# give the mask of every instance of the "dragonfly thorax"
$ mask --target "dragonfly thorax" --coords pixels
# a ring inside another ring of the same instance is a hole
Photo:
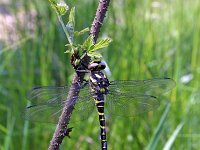
[[[105,63],[104,63],[100,61],[94,61],[88,65],[88,69],[90,70],[90,74],[89,83],[93,94],[96,95],[100,95],[107,94],[108,92],[108,90],[109,82],[106,76],[102,71],[106,67]]]
[[[100,71],[93,71],[95,72],[91,72],[89,82],[90,86],[92,90],[92,93],[95,94],[99,95],[100,94],[107,94],[108,92],[109,81],[108,80],[104,73],[103,73]]]

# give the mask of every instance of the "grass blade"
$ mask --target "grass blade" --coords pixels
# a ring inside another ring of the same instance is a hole
[[[162,116],[156,129],[153,136],[150,141],[149,145],[147,146],[147,150],[154,150],[156,147],[159,139],[162,132],[163,126],[165,122],[166,118],[170,108],[170,104],[168,103],[163,114],[162,115]]]
[[[174,131],[170,138],[169,139],[166,143],[163,149],[164,150],[170,150],[172,145],[174,142],[177,136],[182,128],[184,124],[185,123],[181,122]]]

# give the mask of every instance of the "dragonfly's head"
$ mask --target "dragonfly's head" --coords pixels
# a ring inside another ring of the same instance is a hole
[[[91,72],[92,71],[104,70],[106,67],[105,63],[104,63],[100,61],[95,61],[91,62],[88,66],[88,68]]]

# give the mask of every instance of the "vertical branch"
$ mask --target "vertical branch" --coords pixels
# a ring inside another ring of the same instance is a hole
[[[81,87],[80,86],[83,81],[85,74],[86,73],[76,73],[73,79],[71,87],[65,104],[64,105],[63,110],[59,119],[58,123],[54,132],[54,134],[50,143],[48,150],[58,150],[65,136],[68,136],[69,138],[69,134],[72,129],[70,128],[68,128],[70,117],[74,108],[74,106],[78,97],[79,93]],[[97,9],[95,18],[94,18],[90,32],[93,36],[93,42],[96,43],[97,38],[105,16],[105,14],[109,5],[110,0],[99,0],[99,4]],[[90,59],[87,55],[86,58],[82,61],[84,61],[84,64],[89,64]]]
[[[79,95],[80,87],[80,83],[82,82],[83,76],[79,75],[76,74],[73,79],[71,87],[69,91],[69,93],[65,104],[64,105],[63,110],[59,119],[58,123],[54,132],[54,134],[49,146],[48,150],[58,150],[62,141],[66,135],[67,136],[69,137],[69,134],[72,129],[70,128],[68,128],[69,121],[77,99],[78,93]]]
[[[111,0],[99,0],[99,4],[97,9],[96,14],[94,18],[90,32],[93,36],[93,41],[95,44],[98,37],[98,35],[100,31],[100,29],[103,23],[103,21],[105,17],[106,12],[108,8],[110,1]]]

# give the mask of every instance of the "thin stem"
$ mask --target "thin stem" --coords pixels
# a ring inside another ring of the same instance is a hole
[[[58,17],[59,21],[60,22],[63,29],[67,38],[69,43],[72,45],[74,43],[72,42],[67,29],[66,28],[61,15],[59,14],[57,10],[56,9],[56,13]]]
[[[99,0],[99,4],[97,9],[96,14],[94,18],[90,32],[93,36],[93,41],[95,44],[98,37],[98,35],[100,31],[100,29],[103,23],[103,21],[105,17],[110,1],[111,0]]]
[[[73,43],[68,32],[67,28],[66,28],[62,18],[62,15],[59,14],[59,11],[57,7],[56,6],[57,4],[53,1],[50,0],[50,3],[55,7],[53,7],[56,13],[60,23],[63,29],[69,43],[72,45]]]

